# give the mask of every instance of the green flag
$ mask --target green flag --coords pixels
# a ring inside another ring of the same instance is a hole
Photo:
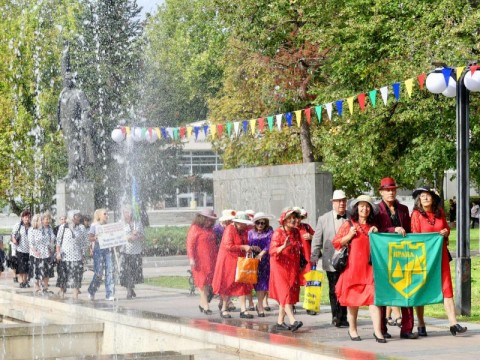
[[[375,292],[375,304],[379,306],[398,306],[402,307],[419,306],[437,303],[441,303],[443,299],[441,280],[441,268],[443,237],[437,233],[407,234],[405,238],[398,234],[384,233],[370,233],[370,242],[371,256],[374,274]]]

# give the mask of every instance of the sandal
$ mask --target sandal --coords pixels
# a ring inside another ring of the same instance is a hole
[[[402,317],[399,317],[394,320],[396,321],[394,321],[396,326],[401,327],[402,327]]]
[[[389,326],[395,326],[396,324],[394,320],[391,318],[393,317],[389,317],[386,319]]]
[[[227,312],[229,311],[222,311],[220,315],[221,315],[222,318],[226,319],[230,319],[231,317],[231,315]]]

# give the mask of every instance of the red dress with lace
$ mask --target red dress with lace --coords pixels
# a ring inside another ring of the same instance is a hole
[[[212,283],[215,267],[218,250],[218,247],[216,241],[215,234],[212,228],[204,228],[193,223],[188,231],[186,244],[187,246],[187,254],[189,259],[194,259],[195,265],[192,269],[193,278],[196,286],[202,288],[207,285],[211,285]]]
[[[445,228],[448,229],[448,234],[444,237],[444,241],[442,251],[441,273],[442,291],[444,298],[453,298],[453,289],[450,269],[448,251],[447,243],[450,232],[449,226],[446,220],[445,215],[442,209],[440,209],[441,213],[440,219],[435,217],[433,212],[426,212],[427,218],[417,210],[413,210],[411,217],[411,227],[412,233],[419,233],[438,232]]]
[[[270,268],[269,291],[269,297],[278,301],[280,305],[284,306],[287,304],[294,304],[299,301],[300,287],[299,282],[301,242],[299,230],[294,228],[287,232],[281,227],[276,229],[272,237],[269,250],[270,256]],[[289,236],[290,245],[285,248],[282,252],[277,253],[277,249],[285,243],[287,235]]]
[[[309,234],[313,236],[315,232],[309,224],[305,223],[300,223],[299,227],[300,237],[302,245],[302,249],[304,257],[308,262],[304,269],[300,271],[299,278],[300,285],[303,286],[306,284],[306,280],[303,276],[311,270],[310,260],[311,256],[311,244],[312,240],[304,240],[304,234]]]
[[[335,292],[339,301],[342,306],[365,306],[374,304],[374,286],[373,269],[370,263],[370,245],[368,233],[372,225],[353,222],[357,230],[357,234],[353,238],[350,244],[349,256],[346,268],[341,274],[335,288]],[[347,235],[350,229],[350,223],[345,221],[341,226],[332,242],[336,250],[343,248],[339,240]]]

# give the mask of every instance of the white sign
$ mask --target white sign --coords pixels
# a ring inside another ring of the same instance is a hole
[[[102,225],[96,225],[96,233],[99,244],[100,249],[110,248],[127,244],[127,239],[125,231],[123,222],[118,222]]]

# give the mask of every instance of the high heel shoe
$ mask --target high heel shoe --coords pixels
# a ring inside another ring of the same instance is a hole
[[[205,309],[200,305],[199,304],[199,309],[201,313],[203,313],[207,315],[211,315],[213,312],[209,309]]]
[[[373,335],[376,341],[376,342],[381,343],[387,343],[386,339],[384,338],[378,338],[375,334],[375,332]]]
[[[258,317],[265,317],[265,313],[263,312],[260,313],[258,309],[258,307],[256,304],[255,309],[257,313]]]
[[[456,336],[457,333],[465,333],[467,331],[467,327],[463,327],[459,324],[458,323],[453,326],[450,326],[450,331],[453,336]]]
[[[349,331],[348,330],[348,334],[351,340],[354,341],[360,341],[362,340],[360,336],[357,335],[356,337],[352,337]]]
[[[418,326],[417,329],[418,330],[418,334],[419,336],[426,337],[428,335],[426,330],[426,326]]]

